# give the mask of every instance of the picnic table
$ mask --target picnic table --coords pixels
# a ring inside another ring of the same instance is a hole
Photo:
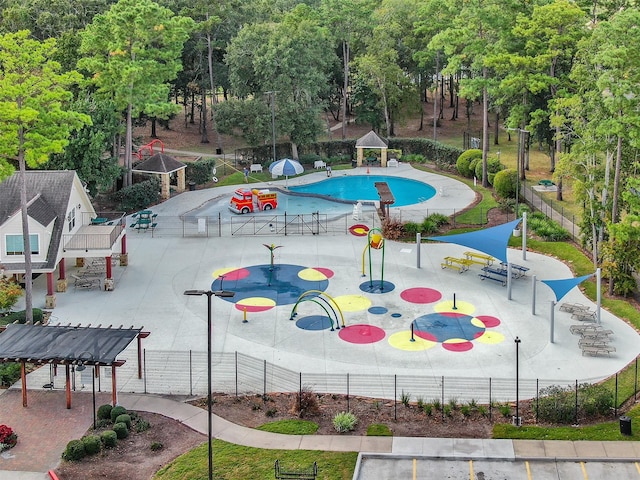
[[[505,287],[507,283],[507,273],[505,270],[492,268],[487,266],[482,269],[483,273],[479,274],[481,280],[488,279],[499,282]]]
[[[553,181],[552,181],[548,179],[543,179],[539,181],[538,184],[545,187],[545,188],[549,188],[556,185],[555,184]]]
[[[153,229],[158,225],[155,221],[157,214],[155,214],[150,210],[143,210],[131,216],[135,219],[135,223],[131,224],[130,228],[134,228],[139,231],[145,231],[149,229],[149,228]]]
[[[512,277],[515,278],[521,278],[521,277],[526,275],[526,274],[529,270],[529,268],[518,264],[513,264],[512,262],[511,266],[512,270]],[[500,263],[501,267],[506,271],[508,267],[508,263],[502,262]]]
[[[448,256],[444,258],[441,264],[441,269],[449,268],[457,271],[461,273],[468,270],[472,262],[466,259]]]
[[[463,253],[467,259],[473,263],[487,266],[491,266],[495,262],[495,258],[490,255],[485,254],[471,251],[467,251]]]
[[[91,224],[94,225],[101,225],[106,223],[110,220],[108,218],[104,217],[95,217],[91,219]]]

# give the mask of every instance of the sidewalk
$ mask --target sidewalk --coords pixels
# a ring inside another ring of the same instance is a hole
[[[520,460],[587,461],[636,461],[640,454],[640,445],[636,442],[614,441],[610,442],[588,441],[577,442],[569,441],[468,439],[405,437],[376,437],[337,435],[283,435],[259,431],[234,424],[214,415],[213,420],[213,434],[215,438],[239,445],[261,448],[292,450],[316,450],[366,453],[367,458],[387,459],[408,458],[428,458],[444,460],[490,459],[508,461]],[[22,407],[20,391],[12,389],[0,394],[0,408],[3,423],[20,426],[21,440],[15,448],[0,455],[0,480],[41,480],[49,478],[47,472],[59,464],[61,455],[68,441],[82,436],[91,425],[91,395],[74,395],[74,407],[69,410],[64,409],[64,392],[57,392],[34,390],[29,391],[29,408]],[[208,427],[206,410],[170,398],[151,395],[121,393],[120,404],[127,409],[160,414],[177,420],[206,436]]]

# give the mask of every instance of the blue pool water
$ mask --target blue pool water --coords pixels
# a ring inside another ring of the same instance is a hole
[[[324,197],[289,194],[278,190],[278,205],[276,209],[247,215],[281,215],[285,213],[292,215],[310,214],[316,212],[335,217],[353,213],[353,203],[362,200],[380,200],[374,182],[382,181],[387,183],[395,198],[394,206],[404,206],[423,202],[436,194],[435,189],[426,183],[404,178],[388,176],[374,175],[358,176],[351,176],[333,177],[316,183],[300,186],[290,186],[289,191],[296,193],[319,195]],[[229,201],[231,197],[231,193],[227,196],[214,198],[200,207],[186,214],[190,217],[219,217],[226,219],[237,215],[228,210]],[[373,206],[363,205],[363,211],[374,210]],[[352,203],[333,202],[331,198],[347,201]]]
[[[436,192],[431,185],[414,180],[400,177],[376,175],[354,175],[350,176],[333,177],[313,184],[299,186],[292,186],[288,189],[293,192],[318,194],[334,198],[356,202],[360,200],[379,200],[379,196],[374,185],[375,182],[386,182],[395,199],[394,207],[411,205],[425,201],[434,196]]]

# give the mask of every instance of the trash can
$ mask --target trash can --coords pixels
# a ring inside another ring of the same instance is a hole
[[[221,155],[222,153],[222,149],[220,148],[216,148],[216,153],[217,155]]]
[[[632,435],[632,431],[631,418],[627,416],[622,416],[619,418],[620,424],[620,432],[621,434],[630,436]]]
[[[195,191],[196,189],[196,183],[194,181],[190,181],[188,184],[190,192],[191,191]]]
[[[352,160],[351,165],[352,163],[352,168],[356,168],[357,166],[357,160]]]

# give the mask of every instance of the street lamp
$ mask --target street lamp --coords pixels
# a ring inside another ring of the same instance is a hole
[[[93,417],[93,428],[95,431],[97,427],[96,410],[96,406],[95,383],[95,365],[94,363],[93,370],[91,373],[92,383],[92,395]],[[82,372],[87,368],[84,364],[83,355],[87,354],[90,357],[85,360],[92,362],[94,361],[94,357],[92,353],[87,351],[84,351],[78,356],[78,360],[80,360],[80,366],[76,367],[76,371]]]
[[[207,360],[208,382],[207,404],[208,416],[208,479],[213,480],[213,463],[212,440],[212,369],[211,365],[212,361],[212,303],[211,299],[213,296],[230,298],[234,296],[236,292],[220,290],[218,291],[204,290],[186,290],[183,295],[194,296],[199,296],[206,295],[208,298],[207,321]]]
[[[519,410],[519,345],[521,341],[517,335],[514,341],[516,348],[516,406],[515,425],[519,427],[521,425],[520,421]]]

